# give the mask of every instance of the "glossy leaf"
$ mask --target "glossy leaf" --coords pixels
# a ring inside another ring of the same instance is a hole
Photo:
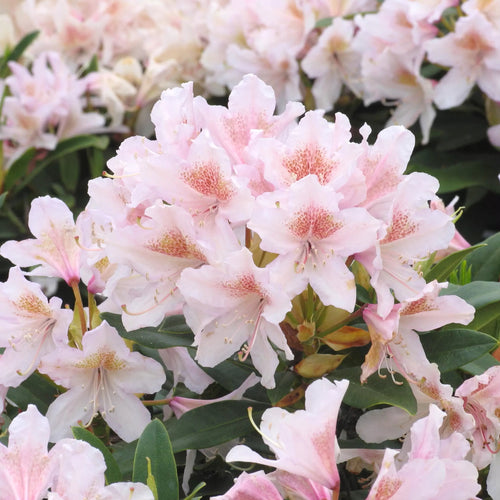
[[[382,378],[376,373],[370,376],[365,384],[361,384],[360,380],[361,374],[361,366],[352,366],[354,367],[344,368],[340,367],[331,374],[327,378],[331,380],[339,380],[346,379],[350,381],[348,389],[343,400],[343,402],[356,408],[367,408],[381,404],[388,404],[402,408],[412,415],[417,411],[417,404],[409,385],[400,375],[395,374],[398,384],[394,383],[390,375],[386,370],[381,370],[382,375],[386,378]]]
[[[483,243],[452,253],[440,261],[435,265],[424,275],[427,282],[435,280],[439,282],[446,281],[452,272],[456,269],[466,256],[475,250],[484,246],[485,244]]]
[[[92,147],[96,147],[100,149],[106,148],[109,142],[109,138],[107,136],[85,135],[77,136],[62,140],[59,142],[54,150],[49,152],[46,158],[38,162],[36,167],[33,171],[26,175],[22,181],[16,185],[13,191],[17,192],[31,183],[36,176],[41,174],[45,168],[54,163],[58,159],[70,153]]]
[[[491,354],[485,354],[479,358],[463,366],[462,365],[462,369],[472,375],[479,375],[483,373],[492,366],[496,366],[500,365],[500,362],[494,358]]]
[[[106,464],[105,476],[107,484],[109,484],[122,481],[122,475],[118,465],[115,459],[109,450],[100,439],[91,432],[84,428],[80,427],[72,427],[73,436],[77,439],[87,442],[102,453]]]
[[[57,388],[55,384],[44,376],[39,374],[38,372],[35,372],[19,386],[15,388],[10,388],[6,397],[24,411],[30,403],[35,404],[41,413],[45,414],[49,406],[57,395]]]
[[[477,359],[497,346],[498,342],[489,335],[477,331],[466,329],[456,329],[431,332],[420,336],[421,341],[429,361],[437,363],[441,372],[447,372],[461,367]]]
[[[193,342],[193,335],[183,320],[181,321],[182,316],[176,316],[165,320],[163,324],[158,327],[147,327],[131,331],[127,331],[123,326],[120,315],[108,313],[104,313],[100,316],[117,330],[122,337],[135,342],[139,344],[150,348],[159,349],[180,346],[191,346]]]
[[[247,413],[248,406],[253,408],[253,416],[256,421],[268,406],[261,403],[239,400],[241,401],[226,401],[214,403],[194,409],[186,413],[177,421],[168,422],[168,428],[172,441],[172,446],[175,453],[188,449],[201,449],[216,446],[254,431]]]
[[[157,419],[150,422],[143,432],[138,441],[134,459],[133,472],[133,481],[147,484],[148,480],[148,458],[150,461],[150,473],[154,479],[158,494],[158,500],[176,500],[179,498],[177,469],[168,432],[162,422]]]
[[[494,302],[500,301],[500,283],[485,281],[475,281],[462,286],[449,284],[449,286],[441,291],[440,295],[456,295],[462,298],[477,309],[478,309]]]
[[[9,53],[5,57],[0,60],[0,78],[5,78],[9,73],[8,62],[13,61],[17,61],[28,47],[37,37],[39,35],[39,31],[34,31],[25,35]]]
[[[467,257],[467,262],[471,267],[472,275],[472,279],[476,281],[499,281],[500,277],[500,232],[483,241],[486,246],[477,249]]]
[[[29,148],[19,157],[12,163],[10,167],[5,176],[4,183],[4,187],[7,191],[12,188],[16,182],[26,176],[27,169],[30,163],[33,159],[36,152],[35,148]]]

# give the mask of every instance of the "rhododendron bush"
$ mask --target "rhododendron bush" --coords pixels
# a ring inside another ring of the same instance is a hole
[[[500,499],[500,357],[498,348],[500,311],[499,163],[500,11],[495,1],[259,1],[165,2],[28,0],[0,3],[1,84],[0,305],[0,499],[275,499],[304,500],[371,499]]]

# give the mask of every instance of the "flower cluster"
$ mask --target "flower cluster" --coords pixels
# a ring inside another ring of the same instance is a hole
[[[277,472],[242,475],[224,498],[338,498],[341,486],[338,463],[348,470],[356,461],[374,472],[369,498],[430,498],[452,486],[453,498],[468,500],[479,492],[478,471],[490,465],[500,437],[498,366],[453,386],[443,381],[437,364],[429,360],[420,332],[428,332],[452,323],[466,325],[474,318],[475,308],[454,293],[445,294],[448,283],[425,277],[425,271],[450,250],[469,246],[456,232],[452,216],[437,197],[438,181],[427,173],[404,173],[414,146],[414,136],[401,125],[386,127],[372,140],[370,126],[361,126],[357,140],[347,115],[336,113],[334,122],[325,118],[324,110],[306,111],[300,102],[287,102],[276,115],[277,101],[273,89],[253,74],[247,74],[231,91],[226,108],[194,95],[193,82],[165,91],[150,113],[156,138],[128,137],[108,164],[110,172],[88,182],[89,203],[75,220],[64,202],[46,195],[33,200],[28,224],[34,238],[3,243],[0,254],[15,264],[6,282],[0,284],[0,299],[6,306],[0,315],[0,396],[24,383],[36,370],[52,381],[60,394],[48,405],[47,416],[53,448],[47,463],[66,461],[56,451],[65,446],[74,426],[106,425],[128,444],[141,436],[152,417],[146,406],[169,404],[177,416],[238,398],[256,383],[256,374],[248,375],[241,388],[207,401],[170,395],[179,383],[199,395],[219,376],[227,359],[260,374],[260,384],[272,394],[284,372],[303,379],[290,406],[305,396],[305,409],[268,408],[263,414],[260,431],[277,460],[264,457],[242,444],[230,450],[227,462],[246,461],[276,468]],[[341,374],[347,348],[354,354],[356,375],[349,378],[361,387],[379,374],[387,384],[406,384],[417,411],[411,416],[395,406],[367,411],[357,420],[356,433],[368,443],[404,437],[402,449],[342,448],[337,423],[342,401],[350,402],[348,377]],[[182,313],[193,336],[189,351],[181,341],[158,353],[131,347],[120,334],[142,341],[136,332],[160,336],[165,319]],[[56,297],[48,300],[31,276],[60,277],[72,290],[76,301],[73,312]],[[76,498],[66,477],[77,463],[68,459],[63,472],[48,476],[40,491],[52,488],[49,498]],[[407,496],[423,473],[430,478],[420,497]],[[117,329],[99,315],[106,312],[125,328]],[[380,425],[381,418],[398,423],[394,426]],[[497,488],[496,479],[490,474],[489,489]],[[16,420],[10,427],[16,441]],[[152,401],[141,400],[142,394],[151,395]],[[168,383],[165,368],[174,374]],[[318,378],[304,389],[308,378]],[[0,453],[0,463],[11,463]]]
[[[139,131],[151,131],[147,120],[151,105],[165,88],[171,88],[191,79],[206,96],[223,95],[249,73],[255,74],[273,87],[281,109],[290,100],[313,100],[315,106],[329,111],[335,109],[341,96],[355,96],[367,106],[377,101],[392,106],[392,114],[387,124],[409,126],[419,121],[424,145],[428,140],[437,109],[454,108],[463,103],[476,85],[488,99],[486,111],[490,122],[489,139],[495,146],[500,143],[496,113],[490,111],[500,99],[499,82],[500,18],[493,2],[447,0],[427,2],[417,1],[408,6],[404,0],[352,0],[345,2],[280,0],[271,3],[261,0],[248,3],[241,0],[203,2],[196,0],[177,2],[114,0],[90,7],[85,1],[41,0],[34,2],[25,0],[3,7],[2,21],[5,34],[0,46],[11,46],[24,35],[39,29],[39,36],[26,52],[29,61],[33,62],[33,77],[22,66],[11,65],[12,76],[3,83],[9,94],[2,113],[6,122],[0,131],[0,138],[8,142],[10,162],[27,147],[54,149],[54,140],[94,131],[103,125],[104,118],[82,110],[82,87],[92,93],[91,106],[104,110],[112,130],[124,130],[133,123]],[[46,76],[53,73],[69,81],[54,92]],[[55,109],[48,107],[46,95],[64,98],[65,103]],[[45,83],[34,94],[29,83],[32,77]],[[75,84],[82,69],[92,70],[89,77]],[[126,115],[131,112],[140,116],[132,119]]]

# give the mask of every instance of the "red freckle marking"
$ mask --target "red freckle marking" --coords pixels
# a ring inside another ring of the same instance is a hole
[[[183,234],[178,230],[174,230],[163,234],[160,238],[153,240],[146,244],[146,248],[159,253],[175,257],[191,259],[196,259],[206,263],[205,256],[194,242],[188,237]]]
[[[232,142],[239,149],[241,149],[247,145],[250,139],[250,132],[245,115],[238,114],[237,115],[224,117],[222,121],[224,129]]]
[[[393,479],[388,477],[384,477],[378,484],[376,491],[376,500],[387,500],[391,498],[397,491],[400,487],[403,481],[395,478]]]
[[[308,239],[312,239],[321,240],[328,237],[343,226],[342,222],[336,221],[332,213],[321,207],[316,207],[311,205],[305,209],[295,212],[292,219],[286,224],[290,231],[298,238],[303,240]]]
[[[310,174],[316,174],[321,185],[323,185],[329,182],[333,174],[337,168],[337,163],[333,158],[328,158],[324,150],[315,145],[311,145],[295,151],[290,155],[283,158],[282,163],[285,168],[292,176],[295,182]]]
[[[418,225],[411,221],[409,214],[401,212],[396,212],[393,216],[392,222],[388,229],[387,234],[381,242],[381,244],[389,243],[403,238],[410,235],[414,234],[418,229]]]
[[[221,201],[227,201],[233,196],[233,190],[230,182],[221,175],[220,167],[216,163],[210,162],[208,163],[196,163],[192,169],[182,172],[181,177],[188,185],[201,194],[207,196],[211,196]]]
[[[18,315],[25,317],[29,317],[41,315],[51,317],[51,312],[50,307],[34,294],[30,292],[27,292],[19,297],[17,301],[12,302],[15,307],[18,311]]]
[[[400,314],[403,315],[410,315],[415,314],[426,311],[438,310],[439,308],[433,303],[428,301],[428,297],[423,297],[419,299],[411,302],[406,305],[401,309]]]
[[[231,295],[235,297],[242,297],[246,295],[252,294],[256,294],[262,297],[266,297],[267,296],[266,292],[262,289],[260,285],[256,280],[253,274],[248,273],[237,276],[236,279],[229,281],[229,280],[222,283],[222,285],[226,290],[230,291]]]

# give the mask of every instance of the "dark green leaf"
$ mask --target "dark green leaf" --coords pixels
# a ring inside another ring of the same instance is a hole
[[[435,280],[439,282],[446,281],[452,272],[453,272],[466,256],[478,248],[481,248],[485,244],[479,244],[450,254],[435,265],[424,275],[427,282]]]
[[[434,176],[438,179],[440,184],[439,193],[447,193],[456,191],[473,186],[481,186],[493,191],[500,192],[500,186],[498,182],[498,156],[495,154],[467,154],[462,151],[442,153],[436,151],[430,148],[426,148],[414,155],[410,161],[410,166],[407,172],[417,171],[424,172]]]
[[[463,366],[462,369],[472,375],[479,375],[483,373],[492,366],[496,366],[500,365],[500,362],[494,358],[491,354],[486,354],[481,357],[475,360],[474,361]]]
[[[104,313],[100,316],[117,330],[122,337],[133,341],[139,344],[150,348],[159,349],[180,346],[190,347],[193,342],[193,335],[187,326],[179,320],[178,316],[174,317],[165,327],[165,322],[158,327],[148,327],[130,331],[126,331],[119,315],[108,313]]]
[[[66,155],[59,160],[59,168],[60,172],[61,180],[66,190],[70,192],[75,192],[78,185],[80,174],[80,161],[78,155],[74,152]]]
[[[276,388],[267,390],[267,393],[269,400],[273,405],[279,401],[288,394],[290,393],[294,384],[298,377],[291,371],[286,371],[275,374]]]
[[[475,314],[474,319],[468,326],[469,328],[482,331],[486,333],[491,333],[491,335],[498,339],[500,334],[497,327],[497,322],[500,317],[500,302],[494,302],[483,307],[477,310]]]
[[[500,233],[497,233],[484,241],[485,247],[477,249],[467,257],[467,262],[471,267],[473,281],[498,281],[500,278]]]
[[[83,135],[61,140],[58,144],[56,148],[48,153],[47,157],[37,163],[36,168],[25,177],[22,182],[21,182],[15,186],[14,193],[19,191],[27,185],[31,183],[36,176],[43,172],[45,168],[52,164],[58,159],[67,154],[83,149],[94,147],[101,149],[105,149],[109,142],[109,137],[105,136]]]
[[[111,453],[101,440],[87,429],[80,427],[72,427],[72,433],[75,438],[86,442],[100,451],[103,455],[106,465],[106,469],[105,473],[106,481],[109,484],[122,481],[122,475],[116,461]]]
[[[155,418],[144,430],[138,441],[134,459],[133,474],[133,481],[147,484],[148,478],[148,462],[147,458],[149,458],[151,466],[151,471],[158,493],[158,500],[176,500],[179,498],[177,469],[168,432],[162,422]]]
[[[0,78],[5,78],[9,73],[8,62],[13,61],[17,61],[22,55],[29,45],[35,40],[39,33],[39,31],[35,31],[25,35],[11,51],[5,57],[0,60]]]
[[[203,367],[203,370],[215,380],[219,384],[228,391],[232,391],[241,386],[244,380],[254,371],[252,367],[249,363],[243,363],[236,359],[228,359],[213,367],[214,368]]]
[[[381,371],[385,378],[382,378],[376,373],[370,376],[365,384],[361,384],[360,380],[361,374],[361,367],[357,366],[345,368],[339,367],[327,377],[331,380],[337,380],[346,379],[350,381],[349,386],[344,398],[343,402],[356,408],[367,408],[381,404],[387,404],[399,407],[411,414],[415,413],[417,409],[417,404],[409,385],[400,375],[395,374],[398,384],[402,382],[401,386],[396,384],[386,370]]]
[[[440,295],[456,295],[462,298],[477,309],[478,309],[494,302],[500,301],[500,283],[485,281],[474,281],[470,283],[462,286],[451,284],[440,292]]]
[[[441,372],[446,372],[457,369],[477,359],[497,346],[497,342],[489,335],[469,329],[454,329],[431,332],[420,336],[421,341],[429,361],[437,363]]]
[[[253,409],[253,416],[256,420],[268,406],[261,403],[240,400],[238,401],[223,401],[196,408],[186,413],[178,420],[169,422],[168,427],[172,442],[172,446],[175,453],[188,449],[201,449],[216,446],[254,431],[246,411],[250,405]]]
[[[47,411],[48,407],[54,400],[57,394],[57,388],[53,382],[37,372],[35,372],[19,386],[15,388],[10,388],[7,395],[8,399],[15,403],[20,408],[24,411],[30,403],[35,404],[40,412],[44,415]]]
[[[3,207],[5,200],[8,194],[8,192],[6,191],[1,194],[0,195],[0,210]]]
[[[31,162],[34,157],[36,152],[35,148],[30,148],[24,152],[21,156],[14,161],[7,172],[4,181],[4,186],[7,191],[19,180],[25,177],[29,163]]]

